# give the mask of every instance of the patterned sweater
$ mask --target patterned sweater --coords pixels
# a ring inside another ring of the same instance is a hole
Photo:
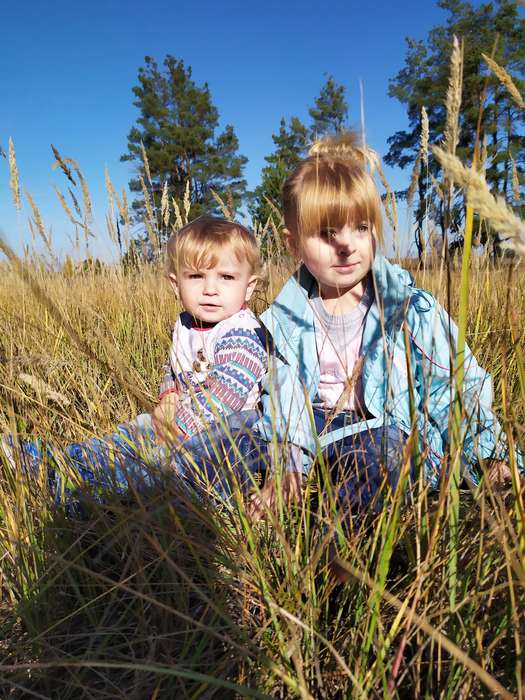
[[[205,429],[207,424],[219,417],[243,410],[253,409],[258,404],[260,392],[258,383],[267,370],[267,352],[262,329],[254,314],[249,309],[241,309],[238,313],[214,325],[202,328],[192,326],[194,320],[186,311],[181,314],[175,325],[169,361],[165,366],[165,371],[160,388],[159,400],[169,393],[174,392],[178,394],[176,424],[188,437]]]

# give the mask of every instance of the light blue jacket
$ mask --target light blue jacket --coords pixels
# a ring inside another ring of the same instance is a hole
[[[320,375],[312,307],[309,300],[316,292],[316,281],[304,266],[285,284],[280,294],[260,318],[273,337],[276,352],[263,388],[263,416],[256,429],[268,440],[273,438],[300,446],[304,456],[303,471],[307,471],[317,451],[351,433],[393,422],[408,434],[411,430],[408,377],[404,325],[406,318],[415,400],[415,414],[427,479],[435,486],[448,440],[451,405],[454,393],[450,367],[454,364],[457,328],[431,294],[415,287],[409,273],[377,253],[372,267],[375,299],[367,315],[363,335],[363,359],[362,376],[364,403],[373,418],[317,437],[312,418],[311,406],[318,390]],[[462,427],[463,440],[462,468],[472,475],[472,468],[481,458],[505,458],[501,429],[492,411],[492,387],[490,377],[477,363],[470,350],[466,347],[464,364],[463,413],[467,416]]]

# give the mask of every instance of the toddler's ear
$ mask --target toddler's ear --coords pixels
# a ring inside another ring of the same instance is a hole
[[[178,298],[178,287],[176,275],[173,273],[169,273],[168,276],[170,283],[175,294]]]
[[[288,251],[293,257],[298,258],[299,256],[299,249],[298,244],[297,237],[292,234],[287,228],[283,228],[283,240]]]
[[[246,289],[245,298],[245,302],[248,302],[253,294],[254,291],[257,283],[258,279],[256,276],[252,276],[249,281]]]

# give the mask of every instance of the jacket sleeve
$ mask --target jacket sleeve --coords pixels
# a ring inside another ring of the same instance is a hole
[[[445,310],[434,300],[433,308],[424,314],[417,336],[413,338],[419,356],[420,408],[427,418],[440,431],[444,444],[450,444],[453,406],[455,395],[454,371],[457,343],[458,329]],[[461,394],[461,410],[463,418],[461,423],[462,455],[462,467],[470,473],[476,464],[485,459],[508,459],[505,435],[492,409],[493,394],[491,377],[478,363],[469,347],[465,344],[464,361],[464,376]]]
[[[178,409],[176,420],[179,427],[186,435],[191,436],[205,429],[208,424],[221,416],[226,416],[243,409],[250,393],[266,372],[267,368],[267,351],[254,329],[232,329],[217,341],[214,352],[214,364],[205,381],[201,383],[191,382],[187,387],[188,400],[182,401]]]
[[[279,313],[278,303],[274,302],[260,318],[272,339],[272,351],[269,355],[268,371],[262,382],[262,415],[256,426],[257,432],[269,443],[276,443],[290,452],[287,456],[283,456],[286,471],[298,471],[307,474],[318,449],[317,433],[314,428],[313,421],[311,395],[315,394],[318,382],[317,364],[317,354],[314,334],[314,329],[305,323],[300,324],[299,329],[292,330],[280,322],[285,313]],[[287,307],[286,314],[292,314]]]

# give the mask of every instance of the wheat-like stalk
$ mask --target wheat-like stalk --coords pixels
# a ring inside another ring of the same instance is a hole
[[[232,220],[235,218],[235,205],[233,195],[231,188],[228,188],[227,191],[226,196],[226,200],[228,208],[229,209]]]
[[[106,226],[110,240],[116,245],[118,245],[118,237],[115,225],[113,212],[109,211],[105,215],[106,222]]]
[[[151,223],[155,219],[152,205],[151,200],[150,194],[146,186],[144,179],[140,176],[140,181],[143,194],[144,198],[144,203],[148,219]]]
[[[75,188],[77,184],[73,176],[71,169],[68,164],[77,165],[72,159],[67,158],[63,158],[56,147],[51,143],[51,148],[56,160],[52,167],[53,170],[60,166],[62,171]]]
[[[84,210],[84,221],[86,230],[88,230],[90,225],[93,221],[93,217],[91,201],[89,190],[87,183],[81,171],[77,167],[76,172],[79,179],[81,185],[82,195]],[[89,231],[90,235],[94,235]]]
[[[414,196],[417,188],[419,177],[421,170],[422,155],[419,151],[412,172],[411,179],[407,193],[407,206],[410,210],[412,207]]]
[[[420,150],[422,158],[423,165],[426,166],[428,165],[428,157],[429,135],[429,124],[428,115],[424,105],[421,110],[421,129]]]
[[[183,223],[181,214],[179,206],[177,202],[173,196],[172,198],[172,202],[173,208],[175,215],[175,230],[179,230],[183,227]]]
[[[480,171],[483,172],[486,170],[486,166],[488,159],[488,146],[486,134],[484,134],[481,152],[480,165]]]
[[[395,231],[397,231],[397,221],[394,214],[395,208],[395,204],[393,204],[393,199],[395,196],[391,189],[388,181],[384,173],[380,160],[378,158],[377,167],[377,172],[381,182],[385,190],[385,194],[383,201],[384,210],[391,227]],[[272,207],[275,208],[275,204],[271,203]],[[282,215],[279,213],[280,219]]]
[[[39,395],[62,406],[67,408],[71,403],[64,395],[52,389],[46,382],[39,378],[26,373],[18,373],[18,380],[30,387]]]
[[[220,196],[214,189],[210,188],[211,193],[214,199],[217,203],[225,219],[231,220],[232,216],[231,213],[227,205]]]
[[[190,185],[190,181],[191,180],[187,179],[185,189],[183,201],[184,215],[184,224],[187,224],[189,220],[189,215],[191,206]]]
[[[160,242],[154,224],[156,220],[154,214],[150,194],[146,186],[144,179],[140,176],[140,181],[144,198],[144,202],[147,216],[146,216],[144,221],[149,240],[154,250],[159,251],[160,249]]]
[[[520,254],[525,254],[525,223],[512,211],[502,197],[494,198],[483,176],[477,172],[467,167],[455,156],[436,146],[432,148],[434,154],[449,178],[458,184],[465,192],[467,204],[485,218],[497,232],[508,237],[505,246],[513,249]]]
[[[507,89],[509,93],[521,109],[525,109],[525,103],[521,94],[513,81],[512,77],[507,72],[507,71],[486,54],[482,54],[483,58],[487,64],[489,68],[498,79]]]
[[[129,207],[128,203],[126,190],[123,187],[122,194],[122,198],[120,201],[117,197],[117,202],[119,206],[119,209],[121,216],[125,223],[126,227],[129,227],[130,223]]]
[[[167,181],[165,181],[162,192],[161,203],[161,216],[164,227],[167,228],[169,223],[170,213],[169,209],[168,186]]]
[[[70,208],[67,203],[63,194],[57,186],[53,184],[53,188],[62,207],[69,219],[75,226],[81,224],[74,216]]]
[[[140,147],[141,145],[141,150],[145,173],[150,186],[152,186],[152,181],[148,157],[143,143],[141,140]]]
[[[430,180],[438,196],[441,201],[444,201],[444,194],[442,189],[439,183],[433,175],[432,173],[429,173]]]
[[[104,170],[104,177],[105,185],[108,196],[108,202],[111,209],[115,208],[114,207],[114,202],[116,198],[116,193],[112,182],[109,173],[107,166]]]
[[[520,186],[519,177],[515,161],[511,155],[512,179],[512,186],[513,196],[515,203],[519,202],[521,198],[520,191]]]
[[[11,138],[9,138],[9,152],[10,184],[13,200],[15,208],[19,211],[21,210],[21,203],[19,179],[15,150],[13,142]]]
[[[76,212],[79,219],[82,219],[82,211],[76,196],[72,189],[68,187],[68,191],[74,206]]]
[[[26,190],[26,196],[32,210],[33,214],[33,219],[36,226],[38,232],[48,252],[53,258],[53,254],[50,236],[46,231],[39,209],[30,192]]]
[[[457,145],[459,141],[459,118],[461,102],[462,88],[462,50],[456,36],[453,37],[453,45],[450,63],[450,74],[446,100],[446,123],[444,133],[444,148],[450,153],[455,153]]]

